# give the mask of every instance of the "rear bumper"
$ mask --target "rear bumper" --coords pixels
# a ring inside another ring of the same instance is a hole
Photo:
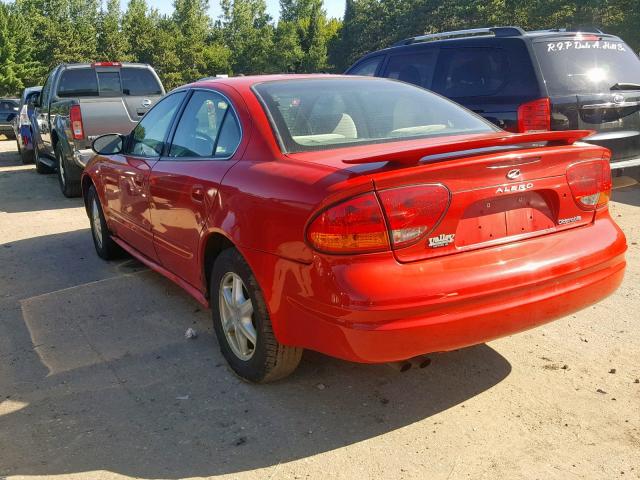
[[[602,212],[594,224],[506,245],[400,265],[389,255],[371,255],[367,261],[359,259],[317,257],[312,265],[301,265],[281,259],[267,261],[264,254],[249,251],[248,260],[256,272],[264,272],[259,280],[264,289],[276,335],[282,343],[304,347],[347,360],[370,363],[396,361],[435,351],[446,351],[484,342],[531,328],[579,310],[604,298],[614,291],[622,281],[625,267],[626,240],[607,212]]]

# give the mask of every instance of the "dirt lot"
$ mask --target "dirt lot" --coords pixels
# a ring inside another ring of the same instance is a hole
[[[640,187],[617,190],[611,209],[629,238],[628,269],[623,287],[601,304],[536,330],[461,351],[433,355],[430,367],[400,373],[389,367],[351,364],[307,352],[298,371],[290,379],[269,386],[254,386],[241,382],[229,372],[215,345],[208,312],[170,282],[130,259],[108,264],[96,257],[81,200],[62,198],[54,175],[38,176],[33,167],[20,165],[13,141],[0,141],[0,479],[55,477],[64,479],[159,478],[165,479],[224,476],[236,479],[290,478],[553,479],[587,478],[591,479],[640,478]],[[190,326],[202,332],[197,340],[186,340],[182,334]]]

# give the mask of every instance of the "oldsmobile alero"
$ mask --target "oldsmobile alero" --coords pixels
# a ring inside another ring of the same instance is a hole
[[[104,135],[93,142],[97,155],[89,163],[81,180],[97,254],[108,260],[121,248],[182,287],[202,304],[211,307],[215,330],[222,353],[238,376],[261,383],[281,378],[294,371],[305,348],[355,362],[391,362],[480,343],[539,325],[593,304],[613,292],[624,278],[626,239],[607,211],[611,182],[608,149],[580,142],[590,131],[507,133],[460,106],[426,90],[393,80],[320,75],[300,76],[283,75],[207,80],[178,88],[159,101],[129,135]]]

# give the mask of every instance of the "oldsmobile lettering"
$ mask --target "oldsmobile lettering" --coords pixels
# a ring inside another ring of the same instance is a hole
[[[523,184],[507,185],[499,187],[496,191],[497,194],[512,193],[525,191],[533,188],[533,183],[521,183]]]

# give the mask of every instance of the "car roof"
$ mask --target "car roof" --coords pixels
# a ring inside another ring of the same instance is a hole
[[[346,79],[353,80],[355,76],[328,74],[267,74],[263,75],[240,76],[224,78],[209,78],[200,80],[190,84],[179,87],[177,88],[188,88],[213,86],[221,84],[228,85],[237,88],[249,88],[260,83],[276,81],[299,80],[324,79]],[[385,80],[383,79],[369,77],[372,80]]]
[[[586,28],[582,30],[551,29],[545,30],[526,31],[518,27],[510,26],[500,26],[502,27],[479,28],[420,35],[401,40],[388,47],[375,51],[363,56],[360,60],[383,53],[393,52],[409,47],[418,47],[428,45],[438,45],[459,42],[472,42],[476,40],[488,41],[504,39],[515,39],[532,40],[542,38],[563,38],[587,35],[594,35],[613,40],[622,40],[617,36],[605,33],[593,28]]]

